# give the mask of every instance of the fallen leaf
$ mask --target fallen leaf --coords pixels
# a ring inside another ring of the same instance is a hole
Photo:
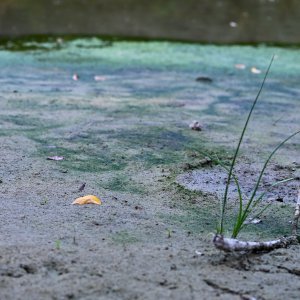
[[[87,204],[95,204],[100,205],[102,204],[101,200],[97,197],[93,195],[87,195],[83,197],[80,197],[74,200],[72,204],[82,205]]]
[[[255,74],[260,74],[261,72],[262,71],[256,68],[257,67],[252,67],[251,70],[252,73]]]
[[[105,81],[106,79],[106,77],[104,76],[95,75],[94,78],[95,81]]]
[[[251,218],[247,220],[246,219],[245,224],[258,224],[262,222],[262,220],[257,218]]]
[[[58,161],[64,160],[64,157],[60,156],[50,156],[52,157],[47,157],[47,160],[51,160]]]
[[[74,73],[76,74],[73,74],[72,78],[74,81],[78,81],[79,79],[79,78],[78,74]]]
[[[246,65],[244,64],[235,64],[235,68],[238,69],[242,70],[246,68]]]

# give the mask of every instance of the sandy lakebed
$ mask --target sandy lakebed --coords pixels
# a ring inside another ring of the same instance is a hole
[[[299,127],[300,103],[300,50],[269,47],[199,45],[162,42],[138,42],[83,39],[10,42],[1,44],[0,51],[0,215],[0,298],[9,300],[28,299],[270,299],[298,299],[300,292],[300,258],[299,245],[293,245],[286,249],[279,249],[267,254],[225,255],[214,248],[212,241],[219,215],[219,199],[224,189],[224,175],[220,169],[206,160],[204,153],[215,154],[226,163],[230,161],[249,107],[257,92],[272,54],[276,53],[276,59],[248,130],[238,162],[238,171],[245,193],[249,192],[266,156],[274,146]],[[289,177],[296,177],[294,181],[273,190],[265,199],[273,204],[261,217],[262,223],[247,226],[241,235],[242,239],[267,240],[289,234],[294,204],[299,186],[300,148],[299,137],[295,137],[273,159],[263,180],[262,189],[274,181]],[[103,205],[71,206],[74,199],[87,194],[94,194],[102,199]],[[226,229],[229,235],[235,209],[235,195],[232,190],[226,222]],[[202,131],[189,130],[189,124],[196,119],[204,126]],[[46,160],[51,156],[63,156],[61,161]]]

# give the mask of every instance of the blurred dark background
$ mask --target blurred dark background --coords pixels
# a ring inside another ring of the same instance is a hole
[[[28,35],[94,35],[129,38],[161,39],[191,41],[210,43],[251,43],[300,44],[300,0],[294,0],[0,0],[0,37],[16,37]]]

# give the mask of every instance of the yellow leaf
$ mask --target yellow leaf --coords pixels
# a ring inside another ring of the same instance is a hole
[[[101,200],[97,197],[93,195],[87,195],[83,197],[80,197],[74,200],[72,204],[82,205],[87,204],[95,204],[99,205],[102,204]]]
[[[261,74],[259,73],[263,72],[255,67],[252,67],[251,70],[252,73],[257,74]]]

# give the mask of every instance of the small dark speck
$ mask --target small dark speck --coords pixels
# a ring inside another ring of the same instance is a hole
[[[197,82],[212,83],[213,81],[210,77],[202,76],[198,77],[196,79]]]
[[[168,280],[164,280],[160,282],[159,281],[159,285],[164,286],[166,286],[168,282],[166,281]]]
[[[97,226],[102,225],[100,223],[96,221],[92,221],[92,224]]]
[[[86,185],[86,183],[84,183],[79,187],[78,192],[82,192],[84,189]]]

